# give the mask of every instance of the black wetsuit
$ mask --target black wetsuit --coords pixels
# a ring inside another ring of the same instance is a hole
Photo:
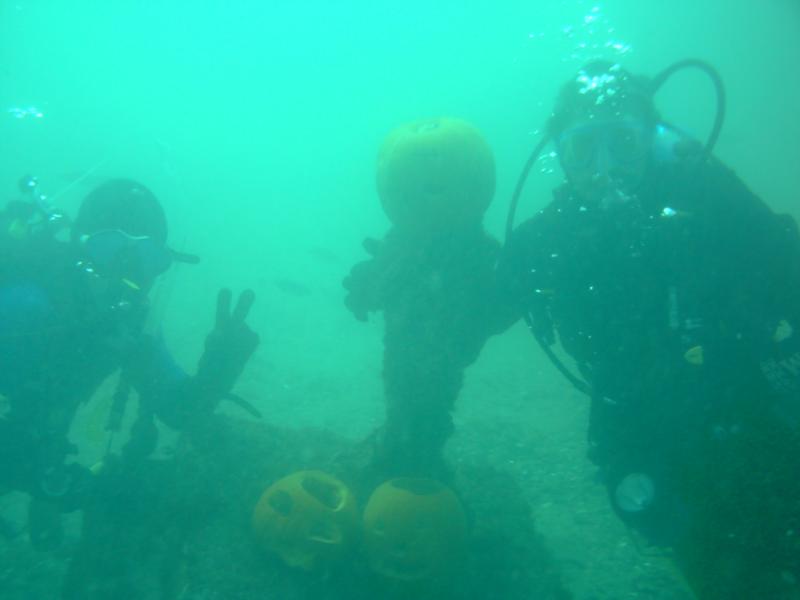
[[[738,441],[761,429],[781,432],[789,449],[799,440],[794,413],[800,406],[800,378],[791,365],[800,355],[800,242],[794,220],[775,214],[730,171],[716,162],[700,164],[684,159],[654,166],[636,200],[607,212],[582,202],[567,185],[557,190],[553,202],[516,230],[499,267],[500,287],[510,309],[508,321],[526,314],[543,340],[554,332],[591,387],[590,456],[600,466],[617,512],[659,544],[679,546],[701,537],[719,552],[731,531],[751,530],[748,523],[726,524],[712,534],[697,524],[713,512],[710,487],[716,474],[731,479],[718,487],[731,504],[747,478],[707,463],[711,455],[735,462]],[[614,492],[626,475],[645,473],[655,484],[653,504],[640,511],[622,511]],[[776,516],[785,528],[800,512],[800,485],[771,491],[788,497]],[[788,460],[800,466],[800,445]],[[786,558],[794,550],[772,548]]]
[[[105,280],[79,265],[80,257],[72,245],[43,236],[36,240],[7,241],[0,267],[0,392],[5,398],[7,413],[0,417],[0,486],[22,490],[37,496],[64,496],[65,508],[72,508],[81,501],[80,478],[86,478],[85,472],[74,465],[62,473],[64,457],[76,450],[67,437],[71,421],[80,403],[87,401],[98,386],[117,369],[122,368],[140,398],[140,412],[132,442],[126,451],[148,455],[155,440],[154,414],[161,411],[170,418],[165,406],[176,399],[176,392],[187,377],[171,358],[160,338],[143,334],[148,302],[145,295],[122,282]]]

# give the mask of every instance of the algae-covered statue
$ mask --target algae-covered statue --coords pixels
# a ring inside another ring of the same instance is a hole
[[[464,369],[476,359],[489,332],[484,328],[488,311],[486,290],[490,288],[500,245],[483,230],[482,215],[491,202],[495,187],[495,166],[491,150],[477,129],[463,121],[447,117],[416,121],[397,128],[388,135],[378,153],[377,188],[384,209],[393,225],[381,241],[367,239],[363,245],[372,258],[355,265],[345,281],[347,306],[357,318],[365,321],[369,312],[382,312],[385,327],[383,373],[387,413],[385,426],[376,438],[375,467],[385,475],[446,476],[442,450],[453,429],[451,411],[462,384]]]

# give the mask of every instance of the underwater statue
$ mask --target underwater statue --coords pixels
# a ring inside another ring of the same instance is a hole
[[[382,312],[385,324],[383,374],[387,417],[383,429],[376,435],[374,465],[380,475],[448,477],[442,451],[453,429],[451,412],[462,385],[464,369],[476,359],[488,334],[483,324],[487,322],[487,290],[491,284],[500,245],[483,230],[482,215],[491,202],[495,187],[495,164],[489,146],[475,127],[457,118],[439,118],[416,121],[398,127],[387,136],[379,151],[377,166],[377,187],[383,208],[393,225],[381,241],[368,239],[363,245],[372,258],[355,265],[344,283],[348,291],[346,305],[359,320],[366,320],[369,312]]]

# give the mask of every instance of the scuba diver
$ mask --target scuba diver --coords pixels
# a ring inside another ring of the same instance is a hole
[[[195,376],[189,376],[173,361],[160,336],[145,333],[149,289],[175,260],[194,262],[194,257],[175,252],[167,246],[167,220],[158,199],[144,186],[132,180],[116,179],[102,184],[86,196],[71,227],[69,239],[59,234],[68,220],[45,203],[32,178],[23,179],[22,186],[30,198],[10,203],[0,217],[0,393],[6,400],[8,412],[0,417],[0,488],[23,491],[31,495],[31,541],[47,545],[49,536],[57,535],[57,527],[37,526],[38,521],[53,524],[53,513],[72,511],[82,507],[98,489],[102,474],[96,475],[77,463],[65,460],[77,450],[67,437],[75,412],[110,374],[121,371],[114,404],[119,421],[130,391],[138,392],[138,413],[130,437],[115,464],[124,465],[147,457],[157,444],[156,417],[174,429],[190,430],[209,418],[219,401],[227,396],[260,340],[245,322],[255,297],[251,290],[243,292],[232,310],[230,290],[219,291],[215,329],[208,336]]]
[[[498,332],[522,316],[557,368],[590,397],[589,454],[600,471],[615,513],[641,538],[658,547],[669,548],[697,596],[704,599],[800,598],[800,543],[796,534],[800,519],[800,247],[797,224],[790,216],[776,214],[711,153],[724,117],[724,93],[718,74],[708,64],[692,60],[676,64],[651,80],[631,74],[615,63],[591,62],[561,88],[543,140],[528,163],[513,198],[508,224],[508,239],[497,271],[500,314]],[[700,143],[660,118],[653,97],[673,73],[685,68],[699,68],[710,76],[718,91],[717,118],[707,143]],[[566,180],[546,207],[513,230],[514,212],[527,173],[547,142],[553,143]],[[567,366],[552,348],[557,339],[576,366]]]

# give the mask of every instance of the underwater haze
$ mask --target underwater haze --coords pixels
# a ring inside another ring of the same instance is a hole
[[[800,76],[800,3],[793,0],[608,0],[602,2],[510,0],[376,1],[0,0],[0,191],[6,201],[16,197],[19,177],[33,173],[58,207],[72,214],[91,187],[113,176],[137,179],[153,190],[166,208],[172,247],[201,256],[199,265],[177,265],[165,276],[155,299],[167,344],[183,367],[192,373],[213,319],[217,289],[254,289],[257,299],[249,322],[262,341],[236,389],[273,424],[291,428],[322,427],[350,440],[362,439],[383,421],[381,320],[358,323],[344,307],[341,280],[364,254],[361,239],[382,236],[389,227],[375,188],[376,155],[383,137],[398,124],[425,117],[452,116],[474,123],[490,144],[497,164],[497,190],[484,222],[489,232],[501,239],[509,200],[521,168],[537,141],[560,85],[591,58],[608,58],[639,74],[652,75],[681,58],[702,58],[717,67],[725,83],[729,109],[715,153],[775,210],[800,216]],[[535,511],[537,523],[576,598],[691,598],[667,563],[638,554],[610,508],[584,454],[588,403],[560,378],[521,324],[490,342],[469,372],[456,411],[456,434],[448,450],[454,454],[482,447],[518,477]],[[685,72],[673,78],[656,99],[661,115],[701,139],[707,136],[714,118],[714,89],[701,74]],[[517,223],[545,205],[562,176],[555,159],[547,152],[536,165],[520,204]],[[89,458],[103,449],[90,405],[75,436]],[[535,459],[521,460],[515,453],[531,452]]]
[[[0,188],[11,197],[21,174],[36,173],[52,196],[91,169],[91,175],[59,197],[59,204],[71,211],[90,187],[103,177],[124,176],[142,180],[163,200],[169,219],[171,244],[202,256],[202,265],[176,273],[170,305],[181,309],[168,325],[192,357],[208,320],[215,286],[254,287],[258,296],[254,325],[265,335],[259,358],[285,370],[343,373],[375,380],[379,351],[367,332],[342,309],[339,280],[360,253],[361,237],[381,234],[388,227],[374,188],[375,157],[380,140],[396,125],[417,118],[450,114],[474,123],[488,139],[498,162],[497,194],[486,220],[489,230],[499,235],[513,184],[548,114],[558,86],[588,59],[599,56],[616,59],[630,69],[652,75],[677,59],[696,56],[714,63],[726,81],[729,110],[717,153],[777,210],[793,209],[800,182],[798,163],[800,84],[790,60],[800,55],[800,8],[794,0],[557,2],[243,2],[109,1],[2,1],[0,17]],[[702,76],[689,73],[676,77],[658,98],[663,115],[699,137],[706,134],[713,118],[713,89]],[[551,165],[531,181],[519,218],[545,204],[560,172]],[[336,407],[327,403],[315,409],[318,418]],[[345,335],[354,342],[343,349],[337,341]]]

